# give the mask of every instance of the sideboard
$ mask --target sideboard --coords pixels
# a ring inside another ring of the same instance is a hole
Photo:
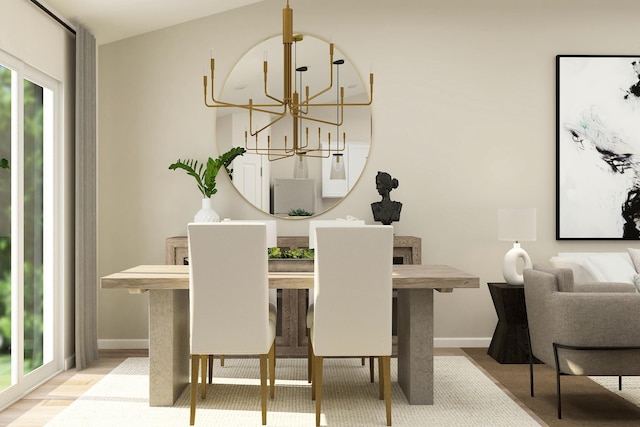
[[[278,289],[278,317],[276,333],[276,351],[279,357],[306,357],[307,352],[306,312],[308,304],[308,289]],[[394,236],[393,264],[422,264],[421,253],[421,238],[412,236]],[[188,244],[186,235],[166,238],[166,256],[165,263],[173,265],[188,264]],[[286,249],[308,248],[308,236],[278,236],[278,247]],[[393,354],[397,355],[397,336],[396,332],[397,302],[396,291],[394,291],[393,306]]]

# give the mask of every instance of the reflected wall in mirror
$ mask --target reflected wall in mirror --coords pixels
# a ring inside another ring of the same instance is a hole
[[[316,215],[327,211],[339,203],[353,187],[363,171],[371,144],[371,112],[369,106],[347,107],[342,110],[333,107],[316,107],[312,117],[334,123],[341,121],[340,127],[303,119],[298,131],[299,140],[311,147],[332,145],[332,153],[313,152],[272,161],[268,156],[248,152],[235,160],[232,166],[234,187],[248,201],[263,212],[285,218],[304,218],[306,214]],[[316,99],[334,104],[340,97],[340,86],[344,87],[344,103],[367,103],[369,98],[365,85],[353,66],[339,49],[334,49],[333,63],[331,65],[328,42],[306,35],[294,45],[293,57],[296,91],[304,95],[307,85],[312,94],[327,88],[331,83],[331,73],[333,69],[333,87]],[[261,42],[245,54],[231,71],[218,98],[235,104],[247,104],[250,98],[254,104],[271,102],[265,95],[263,61],[268,60],[267,92],[279,97],[283,92],[283,49],[281,35]],[[250,136],[245,137],[246,132],[254,131],[272,122],[274,118],[267,114],[254,113],[250,119],[248,111],[238,108],[221,108],[217,110],[216,138],[220,152],[227,152],[232,146],[251,147],[283,146],[285,138],[291,146],[293,128],[292,119],[288,116],[263,131],[258,142]],[[304,216],[290,216],[293,212]],[[267,142],[265,132],[271,141]]]

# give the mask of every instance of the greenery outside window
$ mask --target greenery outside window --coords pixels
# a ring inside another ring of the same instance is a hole
[[[55,281],[54,226],[56,219],[54,204],[54,171],[55,119],[57,82],[0,52],[0,252],[0,405],[16,394],[21,394],[50,374],[56,354],[54,336],[59,324],[56,320]]]

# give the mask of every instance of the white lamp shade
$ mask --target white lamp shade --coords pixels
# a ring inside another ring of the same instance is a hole
[[[498,211],[498,239],[502,241],[536,241],[536,208],[500,208]]]

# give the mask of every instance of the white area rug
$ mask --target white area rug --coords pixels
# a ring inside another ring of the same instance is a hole
[[[622,378],[622,390],[618,390],[618,376],[590,376],[589,378],[593,381],[637,406],[640,406],[640,377],[628,376]]]
[[[397,382],[397,361],[392,358],[392,406],[393,426],[539,426],[536,421],[464,356],[436,356],[435,361],[435,405],[409,405]],[[189,426],[189,393],[188,386],[173,408],[149,408],[148,403],[148,358],[129,358],[46,425],[53,427],[92,426]],[[257,359],[226,359],[223,368],[216,364],[214,371],[214,384],[208,387],[206,400],[199,400],[196,413],[196,426],[261,426],[260,408],[259,371]],[[378,399],[378,385],[369,383],[369,369],[360,365],[360,359],[333,359],[325,361],[322,426],[386,426],[384,403]],[[275,400],[268,400],[267,426],[315,426],[315,405],[310,396],[310,387],[306,380],[306,359],[277,359]]]

